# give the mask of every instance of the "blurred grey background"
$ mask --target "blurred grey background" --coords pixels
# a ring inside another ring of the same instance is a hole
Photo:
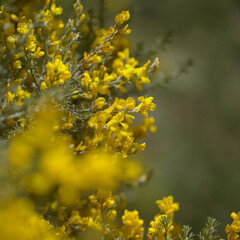
[[[173,80],[168,84],[154,90],[153,94],[157,105],[157,110],[153,113],[158,129],[157,133],[151,134],[146,141],[147,147],[143,157],[146,169],[153,169],[153,175],[146,186],[128,191],[129,203],[128,208],[140,210],[140,216],[145,220],[146,226],[158,210],[154,201],[168,195],[173,195],[176,201],[180,203],[180,210],[176,215],[176,221],[185,224],[191,225],[196,233],[202,228],[207,216],[213,216],[221,222],[219,229],[223,237],[225,225],[231,221],[230,216],[231,211],[240,211],[240,66],[240,1],[230,0],[123,0],[107,0],[108,17],[106,18],[107,26],[114,22],[114,15],[122,10],[132,9],[131,38],[134,44],[140,41],[144,41],[146,46],[154,44],[156,39],[163,36],[169,30],[173,30],[173,36],[171,44],[167,45],[166,50],[157,52],[160,62],[160,69],[164,72],[171,72],[178,68],[180,64],[190,57],[194,59],[195,63],[179,80]],[[65,9],[71,9],[72,1],[58,0]],[[98,7],[95,0],[84,0],[85,5]],[[155,74],[155,80],[161,75]]]

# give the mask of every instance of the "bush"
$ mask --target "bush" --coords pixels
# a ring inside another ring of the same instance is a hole
[[[95,14],[86,10],[79,0],[74,5],[74,17],[65,23],[61,20],[62,8],[56,5],[55,1],[47,0],[44,6],[37,1],[6,1],[0,11],[1,46],[0,53],[0,93],[1,179],[0,220],[0,239],[88,239],[144,239],[193,239],[191,228],[174,223],[174,212],[179,210],[179,206],[170,195],[156,202],[160,211],[144,232],[143,222],[137,210],[130,211],[126,209],[126,200],[122,192],[124,187],[136,187],[149,179],[137,161],[128,159],[129,156],[145,149],[144,139],[149,131],[155,132],[154,120],[148,113],[156,109],[151,96],[137,96],[146,84],[150,84],[150,75],[158,69],[158,58],[141,65],[130,53],[131,45],[126,35],[130,34],[128,23],[130,16],[129,11],[123,11],[116,16],[114,26],[107,29],[103,28],[103,13]],[[215,229],[218,224],[215,219],[209,217],[206,226],[198,236],[201,240],[217,238]],[[233,223],[225,228],[229,240],[239,239],[237,233],[240,232],[240,214],[232,213]],[[138,125],[135,118],[143,118]]]

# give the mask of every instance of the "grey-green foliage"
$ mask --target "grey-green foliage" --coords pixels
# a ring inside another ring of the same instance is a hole
[[[211,217],[208,217],[207,220],[207,224],[206,222],[205,228],[202,229],[198,235],[199,239],[202,240],[214,240],[220,237],[217,235],[216,234],[217,230],[216,229],[219,224],[219,222],[215,219]]]
[[[171,240],[173,239],[171,234],[169,235],[168,236],[168,232],[170,228],[173,224],[172,225],[172,221],[171,217],[167,216],[163,216],[161,219],[161,222],[163,226],[164,230],[163,232],[162,226],[159,230],[163,235],[165,239],[166,240]]]
[[[205,227],[201,230],[199,234],[197,234],[199,240],[214,240],[218,238],[220,237],[216,234],[217,230],[218,229],[216,229],[219,224],[219,222],[215,219],[211,217],[208,217],[207,220]],[[191,230],[192,228],[188,226],[184,225],[182,228],[182,234],[179,235],[180,240],[193,240],[195,235]]]
[[[191,231],[192,228],[191,227],[187,225],[183,225],[182,230],[182,235],[179,235],[180,239],[183,240],[192,240],[195,235],[195,233],[194,235]]]

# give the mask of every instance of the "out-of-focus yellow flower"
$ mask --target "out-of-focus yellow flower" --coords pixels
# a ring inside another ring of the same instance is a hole
[[[31,21],[28,22],[27,18],[24,16],[20,19],[22,20],[18,23],[17,30],[19,33],[20,34],[22,35],[27,33],[29,30],[29,24]]]
[[[41,216],[35,211],[32,203],[26,200],[22,199],[13,199],[6,202],[0,204],[0,239],[13,240],[27,240],[31,239],[40,240],[44,239],[51,240],[60,240],[60,234],[56,231],[53,228],[48,221],[44,220],[42,216]]]
[[[51,6],[51,11],[52,11],[54,15],[61,15],[63,11],[63,8],[61,7],[56,7],[55,1],[54,0]]]
[[[117,213],[118,212],[114,209],[111,209],[107,214],[108,219],[111,219],[109,220],[114,221],[116,217]]]
[[[74,149],[77,151],[82,151],[86,149],[87,148],[83,143],[83,141],[81,141],[79,145]]]

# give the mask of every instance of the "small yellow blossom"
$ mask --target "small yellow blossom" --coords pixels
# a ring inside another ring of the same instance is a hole
[[[21,19],[21,20],[18,24],[17,30],[19,33],[19,34],[23,35],[27,33],[29,29],[29,22],[32,22],[30,21],[28,22],[26,17],[24,15]]]
[[[115,204],[115,201],[112,196],[112,192],[111,191],[107,191],[103,189],[99,189],[97,193],[95,195],[91,195],[89,198],[90,202],[96,205],[99,209],[103,209],[110,208]]]
[[[15,96],[16,95],[11,92],[9,90],[7,93],[7,101],[11,103],[13,103],[13,100]]]
[[[101,63],[102,61],[102,60],[101,56],[99,56],[96,54],[94,54],[91,59],[91,63],[92,62],[95,64]]]
[[[152,103],[153,99],[153,97],[145,97],[145,98],[142,96],[137,99],[141,102],[143,102],[137,106],[137,111],[138,109],[139,113],[145,117],[148,117],[148,112],[146,111],[154,111],[156,106],[156,104]]]
[[[22,64],[20,60],[17,60],[13,62],[13,66],[15,70],[20,69],[22,68]]]
[[[112,119],[107,123],[107,127],[112,131],[115,131],[116,129],[119,125],[119,124],[125,129],[129,128],[128,127],[128,125],[125,121],[125,117],[123,112],[119,112],[119,113],[112,117]]]
[[[101,97],[100,97],[96,99],[95,102],[95,106],[97,109],[101,109],[104,105],[106,101],[105,98]]]
[[[144,231],[143,224],[143,220],[139,218],[139,215],[137,210],[130,211],[126,210],[125,209],[123,217],[122,218],[123,225],[121,229],[123,233],[125,239],[130,239],[139,240],[143,239],[143,229]]]
[[[76,120],[76,116],[71,114],[70,112],[68,115],[68,119],[67,123],[65,123],[64,122],[63,129],[68,129],[68,130],[72,128],[73,127],[73,123],[71,122],[74,122]]]
[[[32,56],[35,58],[39,58],[43,56],[45,53],[43,50],[42,52],[40,47],[39,46],[35,52],[34,52]]]
[[[231,217],[233,220],[233,222],[232,223],[227,225],[225,229],[225,231],[228,237],[228,240],[237,240],[239,239],[240,227],[240,212],[236,213],[234,211],[231,215]]]
[[[175,212],[179,210],[179,205],[178,203],[174,203],[174,200],[172,196],[167,196],[169,197],[165,197],[161,200],[157,200],[156,203],[160,209],[162,214],[163,214],[173,217],[174,213]]]
[[[59,85],[64,83],[67,80],[71,78],[71,73],[68,68],[68,64],[64,64],[60,56],[58,56],[52,61],[54,62],[48,62],[46,66],[47,68],[47,75],[44,76],[44,81],[41,85],[43,91],[46,91],[48,87],[55,86],[59,87]]]
[[[123,11],[117,15],[115,19],[116,24],[116,28],[117,27],[121,26],[124,22],[128,21],[130,17],[129,11]]]
[[[51,10],[54,15],[61,15],[63,11],[63,8],[61,7],[56,7],[55,0],[54,2],[51,6]]]
[[[74,149],[77,151],[82,151],[86,149],[87,148],[83,143],[83,141],[81,141],[79,145]]]
[[[114,221],[116,217],[117,213],[118,212],[114,209],[111,209],[107,214],[108,219],[111,219],[109,220]]]
[[[6,40],[7,40],[7,45],[9,50],[10,48],[10,50],[15,48],[16,46],[15,41],[16,43],[16,36],[15,35],[12,35],[8,36]]]
[[[15,14],[11,14],[11,20],[15,22],[19,22],[19,19],[17,15]]]
[[[171,219],[170,218],[166,227],[168,228],[166,229],[163,223],[164,220],[165,222],[168,218],[168,216],[166,215],[159,215],[155,217],[154,221],[152,221],[150,222],[150,226],[148,229],[148,233],[147,235],[149,240],[157,239],[160,240],[166,240],[165,236],[169,237],[174,228],[173,224]]]
[[[136,104],[136,102],[133,98],[129,97],[126,99],[126,109],[127,111],[132,110],[135,108]]]
[[[79,216],[79,212],[75,210],[73,210],[71,214],[71,223],[75,225],[76,225],[80,224],[81,220],[81,217]]]

